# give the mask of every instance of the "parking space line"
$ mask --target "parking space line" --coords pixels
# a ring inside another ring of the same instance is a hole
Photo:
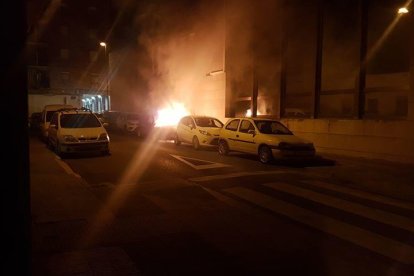
[[[217,180],[233,178],[241,177],[246,176],[262,175],[271,174],[279,174],[284,172],[276,171],[254,171],[252,172],[238,172],[234,173],[222,174],[206,176],[191,178],[187,180],[198,182],[201,182],[213,180]]]
[[[311,211],[302,208],[297,206],[271,197],[261,193],[240,187],[236,187],[222,190],[263,208],[270,210],[278,214],[289,217],[291,219],[352,243],[405,264],[414,264],[414,247],[385,237],[369,231]]]
[[[63,161],[59,158],[55,158],[56,162],[64,169],[67,174],[72,175],[78,178],[81,178],[81,176],[73,171],[71,167],[65,162]]]
[[[376,202],[393,206],[414,211],[414,204],[409,203],[379,195],[374,194],[346,187],[340,186],[325,182],[314,180],[309,180],[301,181],[301,182],[325,189],[346,194],[363,199],[367,199]]]
[[[267,183],[262,185],[269,187],[275,190],[280,191],[304,198],[321,204],[351,213],[389,225],[410,231],[410,232],[414,232],[414,221],[402,216],[388,212],[372,208],[356,203],[319,193],[306,189],[281,182],[279,183]]]
[[[171,156],[184,163],[188,165],[197,170],[211,169],[215,168],[230,167],[231,165],[220,163],[210,161],[194,158],[181,156],[170,154]],[[208,163],[212,163],[210,164],[196,165],[184,159],[185,158],[191,160]]]

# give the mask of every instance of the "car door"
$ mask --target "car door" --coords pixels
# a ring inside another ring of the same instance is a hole
[[[236,142],[235,140],[236,147],[239,151],[249,153],[256,153],[256,145],[255,141],[256,131],[255,127],[252,122],[246,119],[243,119],[236,134]],[[250,133],[253,132],[254,130],[254,133]]]
[[[237,137],[236,137],[240,119],[235,119],[230,121],[229,121],[226,125],[224,129],[225,132],[224,137],[226,140],[228,144],[230,150],[238,150],[237,147],[236,141]]]

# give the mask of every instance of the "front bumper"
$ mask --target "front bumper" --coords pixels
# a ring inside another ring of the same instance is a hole
[[[89,142],[69,143],[65,143],[61,144],[61,149],[60,147],[61,152],[67,153],[88,152],[108,152],[109,150],[109,142],[105,141],[101,141],[103,142]]]
[[[218,145],[219,137],[218,135],[214,135],[208,136],[202,135],[204,136],[199,136],[200,145],[203,146],[216,146]]]

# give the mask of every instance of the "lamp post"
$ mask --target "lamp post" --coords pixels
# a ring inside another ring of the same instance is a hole
[[[107,46],[106,42],[101,41],[99,44],[102,47],[104,47],[105,56],[107,63],[107,68],[106,85],[107,103],[107,109],[110,110],[110,99],[109,82],[109,72],[110,74],[109,65],[109,54],[107,50]]]

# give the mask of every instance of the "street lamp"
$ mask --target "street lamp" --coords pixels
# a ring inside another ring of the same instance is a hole
[[[406,7],[402,7],[398,9],[398,14],[405,14],[409,12],[409,11]]]
[[[110,103],[109,86],[109,56],[107,52],[107,46],[106,42],[101,41],[99,44],[102,47],[104,47],[105,55],[105,57],[107,61],[107,68],[106,85],[106,91],[108,104],[107,107],[109,111],[110,107]]]

